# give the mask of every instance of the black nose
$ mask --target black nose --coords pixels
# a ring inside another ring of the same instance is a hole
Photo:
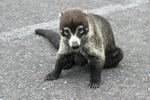
[[[76,42],[72,42],[72,48],[74,49],[78,49],[79,47],[78,43]]]

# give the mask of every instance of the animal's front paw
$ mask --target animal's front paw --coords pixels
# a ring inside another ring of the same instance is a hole
[[[55,75],[52,71],[52,73],[47,74],[43,80],[45,81],[48,80],[52,80],[57,79],[59,75]]]
[[[100,84],[99,82],[97,83],[90,82],[89,84],[89,88],[93,88],[94,89],[99,88]]]

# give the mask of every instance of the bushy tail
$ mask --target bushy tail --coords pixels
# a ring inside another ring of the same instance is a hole
[[[119,47],[115,47],[117,48],[112,52],[113,51],[108,52],[105,56],[106,56],[105,59],[104,69],[116,67],[118,64],[123,58],[123,52]]]
[[[40,35],[46,38],[54,45],[56,49],[59,49],[60,39],[61,38],[59,34],[51,30],[45,29],[36,29],[35,32],[35,34]]]

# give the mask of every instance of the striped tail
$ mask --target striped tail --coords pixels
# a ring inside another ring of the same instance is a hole
[[[56,49],[59,49],[60,39],[61,38],[59,34],[51,30],[45,29],[36,29],[35,32],[35,34],[40,35],[46,38],[53,44]]]

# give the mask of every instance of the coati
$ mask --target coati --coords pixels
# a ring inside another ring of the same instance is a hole
[[[85,10],[74,8],[73,8],[60,13],[60,22],[59,27],[60,31],[60,35],[57,33],[51,30],[41,29],[36,29],[35,32],[36,34],[41,35],[49,39],[52,44],[58,49],[57,56],[57,58],[55,68],[51,73],[47,74],[44,80],[53,80],[58,78],[61,73],[62,69],[66,68],[70,68],[75,64],[79,65],[80,66],[87,66],[89,67],[91,79],[89,85],[90,88],[98,88],[100,84],[101,76],[102,69],[111,68],[117,66],[119,62],[123,59],[123,54],[122,50],[118,47],[116,46],[111,26],[110,25],[107,20],[102,17],[101,16],[89,13]]]

